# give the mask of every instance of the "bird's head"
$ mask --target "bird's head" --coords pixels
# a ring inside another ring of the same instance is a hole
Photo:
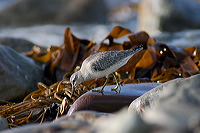
[[[72,91],[71,96],[72,96],[77,85],[78,85],[83,81],[82,78],[80,71],[76,71],[78,72],[73,73],[70,78],[70,82],[72,86]]]

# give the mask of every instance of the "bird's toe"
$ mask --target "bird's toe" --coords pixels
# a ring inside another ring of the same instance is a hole
[[[95,89],[93,90],[92,91],[92,92],[96,92],[103,93],[103,90],[101,89]]]
[[[119,86],[117,86],[113,88],[112,87],[111,91],[115,91],[117,95],[119,92],[120,94],[121,87]]]

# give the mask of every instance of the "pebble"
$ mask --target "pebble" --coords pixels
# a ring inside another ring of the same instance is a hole
[[[141,0],[139,7],[138,14],[138,29],[139,31],[144,30],[149,33],[152,34],[156,34],[164,31],[165,32],[174,32],[186,30],[191,29],[196,29],[200,28],[200,19],[198,13],[199,15],[200,9],[200,2],[193,0],[192,1],[188,0]]]

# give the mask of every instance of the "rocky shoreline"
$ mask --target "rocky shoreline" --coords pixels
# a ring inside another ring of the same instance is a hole
[[[199,112],[200,103],[199,94],[200,96],[199,85],[200,75],[198,74],[188,78],[180,78],[169,81],[165,83],[151,83],[125,84],[122,88],[122,92],[118,95],[109,90],[114,86],[106,86],[104,94],[96,93],[89,91],[77,99],[72,105],[66,115],[62,116],[51,122],[44,122],[41,124],[30,124],[21,126],[17,128],[8,129],[8,123],[5,118],[1,117],[0,122],[0,129],[3,133],[30,132],[42,132],[46,131],[51,132],[94,132],[100,133],[109,132],[152,132],[199,132],[199,123],[200,119]],[[1,80],[3,85],[2,89],[5,89],[5,84],[8,84],[8,80],[10,83],[10,88],[1,91],[6,93],[1,93],[1,100],[12,100],[25,96],[29,93],[37,89],[38,88],[33,88],[33,89],[25,84],[30,85],[43,81],[42,68],[43,67],[35,65],[32,59],[26,57],[6,46],[1,45],[1,61],[5,56],[4,63],[2,62],[1,68],[3,73],[7,73],[8,77]],[[2,38],[1,41],[4,45],[8,45],[19,51],[23,52],[23,46],[19,50],[17,45],[21,46],[25,44],[31,48],[34,44],[22,39],[6,38]],[[14,73],[9,71],[3,72],[7,70],[17,69]],[[17,82],[17,79],[24,79],[24,81]],[[22,88],[29,88],[29,91],[20,89]],[[8,61],[10,61],[10,67],[8,67]],[[7,99],[6,94],[10,94]],[[19,69],[24,71],[20,73]],[[19,86],[19,88],[15,87]]]
[[[43,0],[39,1],[31,0],[1,0],[0,5],[0,100],[0,133],[36,133],[40,132],[57,133],[69,132],[76,133],[158,133],[200,133],[200,60],[200,19],[199,14],[200,8],[200,4],[199,0],[190,1],[186,0],[117,0],[113,1],[107,0],[67,0]],[[145,50],[138,54],[127,63],[127,65],[117,70],[117,77],[122,84],[121,91],[118,95],[110,89],[114,87],[113,76],[109,76],[109,81],[103,93],[92,92],[92,89],[100,88],[105,79],[103,78],[92,80],[79,85],[76,89],[74,95],[70,98],[71,90],[71,85],[68,79],[71,74],[78,69],[84,58],[93,53],[108,50],[125,50],[140,44],[145,45]]]

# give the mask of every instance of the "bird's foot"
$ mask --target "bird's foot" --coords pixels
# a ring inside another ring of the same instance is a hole
[[[92,92],[96,92],[103,93],[103,89],[96,89],[92,90]]]
[[[115,91],[117,95],[119,92],[120,94],[121,88],[119,84],[117,85],[115,86],[117,87],[112,88],[111,91]]]

